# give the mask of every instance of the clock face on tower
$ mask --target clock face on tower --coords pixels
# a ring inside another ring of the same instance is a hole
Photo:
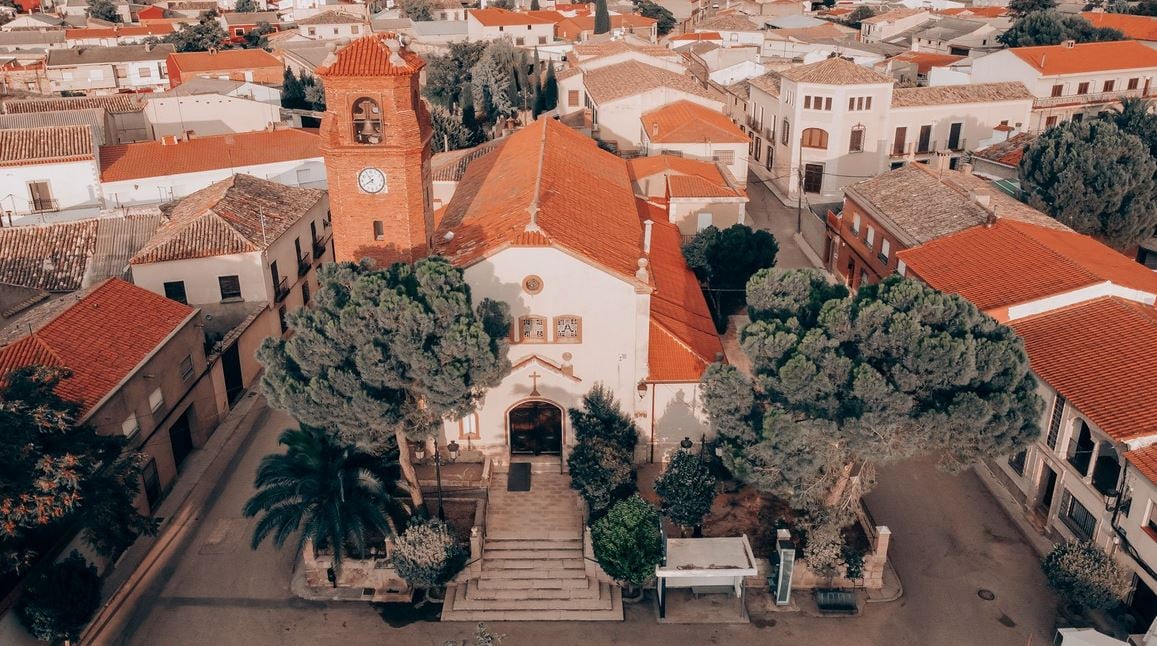
[[[367,193],[375,194],[384,190],[386,186],[386,179],[384,173],[377,168],[369,167],[360,171],[358,175],[358,184],[361,189]]]

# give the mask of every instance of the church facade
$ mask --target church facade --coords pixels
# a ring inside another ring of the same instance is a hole
[[[499,386],[489,390],[474,412],[459,420],[445,420],[443,443],[454,439],[465,448],[481,449],[500,463],[522,455],[558,455],[563,461],[574,442],[567,413],[598,383],[610,389],[640,430],[638,461],[659,460],[686,436],[696,441],[709,432],[700,405],[699,380],[706,367],[723,353],[699,286],[682,258],[680,231],[668,221],[665,208],[635,196],[625,161],[598,148],[594,141],[550,118],[541,119],[502,140],[471,162],[446,205],[433,212],[431,200],[429,117],[418,93],[417,78],[424,62],[395,39],[380,34],[353,42],[318,72],[325,82],[328,110],[322,126],[323,151],[328,169],[336,260],[356,261],[368,256],[380,264],[440,254],[462,269],[476,302],[488,297],[509,304],[512,320],[509,356],[514,369]]]

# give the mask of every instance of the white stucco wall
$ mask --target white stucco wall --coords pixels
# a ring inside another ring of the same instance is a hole
[[[97,165],[93,160],[51,164],[40,164],[12,167],[0,167],[0,212],[4,212],[7,225],[7,212],[14,212],[14,224],[29,224],[77,219],[94,215],[99,211],[102,205],[102,193]],[[56,201],[57,210],[31,214],[32,204],[29,182],[47,181],[52,199]]]
[[[677,101],[686,99],[710,109],[723,112],[722,102],[679,91],[673,88],[661,87],[634,95],[607,102],[597,107],[598,140],[617,142],[621,148],[635,148],[641,144],[641,130],[640,119],[643,113],[656,109]]]
[[[204,136],[265,130],[271,123],[281,123],[280,107],[271,104],[246,99],[215,94],[189,96],[155,97],[148,101],[145,108],[145,115],[152,125],[155,139],[170,135],[180,136],[191,130],[198,136]]]

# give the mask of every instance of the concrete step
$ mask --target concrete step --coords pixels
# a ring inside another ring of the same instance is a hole
[[[485,551],[495,551],[514,550],[518,551],[533,550],[576,550],[582,552],[582,539],[577,537],[570,539],[540,540],[526,540],[522,539],[504,540],[487,539],[484,545]]]
[[[485,563],[479,579],[523,579],[527,580],[540,579],[553,579],[580,578],[586,577],[584,567],[543,569],[508,569],[504,568],[494,569],[485,569]]]
[[[544,571],[565,570],[583,570],[585,566],[580,554],[578,558],[526,559],[494,559],[487,556],[482,559],[482,572],[508,570],[540,570]]]
[[[588,580],[585,576],[581,577],[570,576],[549,578],[519,578],[495,576],[484,572],[482,576],[476,580],[478,588],[492,590],[497,589],[526,591],[540,589],[579,589],[586,588],[590,585]]]
[[[447,589],[447,601],[443,608],[441,621],[467,621],[471,622],[486,621],[490,622],[497,621],[623,621],[623,613],[621,597],[621,589],[616,586],[610,588],[610,607],[603,609],[568,609],[556,607],[549,609],[466,609],[457,607],[456,603],[458,596],[457,586],[452,586],[453,590]]]
[[[487,611],[504,610],[602,610],[611,609],[613,605],[609,586],[600,583],[600,594],[594,597],[555,599],[496,599],[474,598],[470,593],[471,589],[469,583],[465,586],[460,585],[456,587],[453,608],[460,610],[483,610]]]
[[[467,582],[467,597],[474,599],[512,600],[535,599],[553,599],[557,600],[600,597],[600,582],[594,579],[588,579],[588,587],[580,588],[520,588],[514,589],[492,588],[480,588],[476,579]]]
[[[493,549],[488,545],[484,547],[483,556],[485,560],[505,561],[518,560],[531,561],[547,559],[583,559],[582,549],[577,547],[565,549]]]
[[[508,530],[497,530],[487,533],[487,545],[491,541],[507,541],[518,540],[547,541],[562,540],[566,541],[581,540],[582,532],[581,523],[576,522],[572,528],[537,529],[526,527]],[[493,524],[488,520],[486,525],[493,528]]]

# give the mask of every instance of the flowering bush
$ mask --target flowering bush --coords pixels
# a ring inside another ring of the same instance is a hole
[[[391,557],[391,564],[400,576],[412,586],[420,588],[433,588],[443,586],[458,573],[465,563],[467,554],[456,540],[449,526],[443,521],[435,519],[413,521],[396,541]]]
[[[1124,568],[1091,541],[1058,544],[1042,561],[1042,567],[1050,586],[1069,601],[1091,609],[1107,609],[1116,606],[1128,592],[1129,582]]]

